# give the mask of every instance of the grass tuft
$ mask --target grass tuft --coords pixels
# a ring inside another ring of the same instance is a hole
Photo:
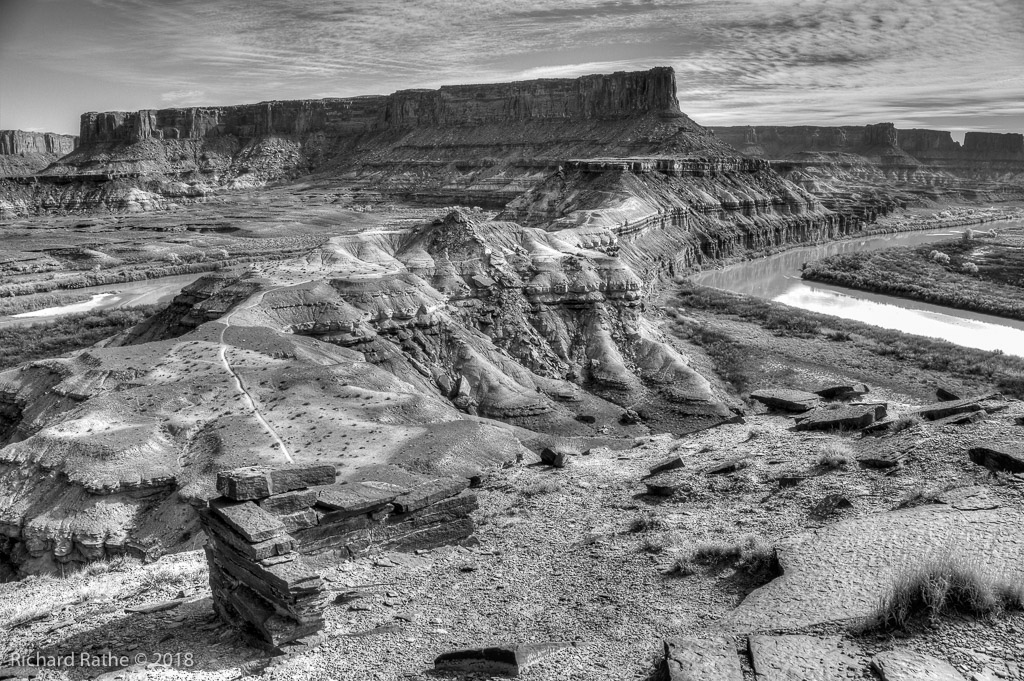
[[[945,555],[928,559],[921,565],[904,570],[898,575],[889,591],[883,596],[864,629],[871,631],[889,631],[903,629],[913,620],[924,617],[933,624],[944,615],[961,614],[979,617],[995,617],[1007,610],[1024,608],[1024,583],[994,574],[980,562],[960,556]]]
[[[852,452],[849,446],[843,442],[828,442],[821,447],[819,451],[819,457],[817,463],[820,468],[827,470],[835,470],[846,466],[852,459]]]

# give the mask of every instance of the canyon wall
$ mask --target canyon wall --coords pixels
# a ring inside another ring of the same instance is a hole
[[[627,117],[650,111],[678,111],[673,70],[669,68],[656,68],[649,71],[586,76],[576,79],[550,79],[494,84],[445,86],[437,90],[403,90],[390,95],[314,100],[275,101],[234,106],[95,113],[84,113],[81,122],[82,144],[101,142],[132,142],[150,139],[197,139],[230,135],[246,140],[262,135],[303,135],[317,132],[335,136],[425,126],[449,126],[559,119],[598,119]]]
[[[57,159],[73,151],[78,143],[78,137],[51,133],[43,133],[18,130],[0,130],[0,178],[30,175],[41,170]]]

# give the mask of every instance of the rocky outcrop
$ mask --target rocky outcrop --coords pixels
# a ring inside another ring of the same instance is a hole
[[[223,496],[212,500],[199,516],[208,540],[206,548],[214,606],[226,623],[243,628],[277,652],[287,644],[312,635],[323,627],[324,592],[322,580],[304,556],[330,552],[332,557],[346,559],[372,550],[430,548],[468,538],[474,529],[469,513],[476,508],[476,495],[465,491],[469,481],[463,478],[433,478],[393,467],[377,466],[360,473],[358,479],[335,485],[335,472],[332,466],[307,465],[276,468],[252,467],[219,472],[216,486]]]
[[[0,178],[28,176],[40,171],[59,158],[73,151],[78,143],[78,137],[53,133],[42,133],[17,130],[0,130]]]

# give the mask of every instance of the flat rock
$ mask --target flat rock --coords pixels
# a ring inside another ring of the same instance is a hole
[[[668,639],[664,641],[665,663],[668,674],[668,681],[742,681],[743,677],[742,669],[734,644],[730,638],[722,637],[712,638],[684,638]]]
[[[960,390],[947,385],[941,385],[936,388],[935,394],[938,400],[946,402],[947,401],[958,401],[964,399],[963,391]]]
[[[794,427],[797,431],[820,430],[824,431],[839,430],[858,430],[866,427],[878,420],[885,418],[888,407],[884,404],[849,404],[836,408],[829,408],[819,407],[800,418]]]
[[[918,414],[928,420],[936,420],[957,414],[980,410],[985,408],[982,403],[996,400],[999,396],[995,392],[971,398],[952,401],[943,401],[920,407],[911,412]]]
[[[260,466],[246,467],[223,471],[217,474],[216,488],[219,493],[227,498],[240,501],[262,499],[273,495],[310,487],[333,484],[336,479],[336,469],[330,465],[296,465],[271,468]]]
[[[681,457],[677,455],[674,455],[660,461],[649,468],[649,476],[654,476],[660,473],[675,469],[683,468],[686,464]]]
[[[862,383],[848,384],[829,386],[814,392],[818,395],[826,399],[849,399],[862,396],[870,392],[868,386]]]
[[[268,513],[252,502],[225,503],[217,503],[216,501],[210,504],[214,512],[230,527],[251,543],[259,543],[285,533],[285,527],[279,518]]]
[[[943,492],[936,497],[936,502],[949,505],[957,509],[966,511],[995,509],[1000,507],[1001,503],[992,497],[987,488],[982,486],[967,486],[954,488]]]
[[[303,465],[289,466],[271,469],[269,473],[271,492],[276,495],[295,490],[318,486],[334,484],[337,477],[335,466],[324,464],[319,465]]]
[[[319,489],[316,505],[331,511],[332,517],[337,517],[367,514],[380,509],[389,504],[398,496],[395,491],[387,490],[357,482],[340,483]]]
[[[856,459],[860,465],[867,468],[882,469],[894,468],[902,464],[906,458],[906,453],[894,451],[883,451],[879,452],[871,452],[860,455]]]
[[[940,427],[950,425],[967,425],[980,422],[985,420],[987,416],[987,412],[983,409],[956,414],[943,418],[938,419],[932,422],[935,426]]]
[[[828,622],[858,621],[871,615],[882,597],[903,571],[915,569],[938,551],[963,551],[969,558],[976,547],[983,547],[986,564],[996,574],[1005,574],[1008,579],[1024,580],[1024,512],[1013,508],[964,511],[949,505],[930,505],[844,520],[782,540],[775,548],[783,575],[752,593],[722,621],[731,631],[742,632],[800,628]]]
[[[1024,443],[998,443],[990,442],[976,444],[969,449],[969,457],[971,461],[992,471],[998,471],[1014,473],[1024,472]]]
[[[680,469],[674,469],[643,480],[648,493],[655,496],[666,497],[670,497],[683,490],[689,490],[691,472]]]
[[[778,636],[756,635],[749,638],[749,649],[757,679],[767,681],[834,681],[840,679],[862,678],[862,666],[858,660],[859,651],[838,637],[818,637],[803,635],[782,635]]]
[[[269,476],[266,475],[267,469],[263,467],[245,467],[226,471],[222,471],[217,474],[216,489],[222,496],[239,501],[259,499],[271,496]]]
[[[768,388],[752,391],[750,397],[770,407],[792,412],[803,412],[812,409],[820,404],[821,399],[819,395],[810,392],[787,389]]]
[[[418,485],[407,492],[396,497],[393,501],[398,513],[410,513],[430,506],[448,498],[457,496],[469,486],[469,481],[464,478],[452,477],[432,480]]]
[[[259,506],[269,512],[278,515],[284,515],[298,512],[310,508],[316,503],[317,495],[317,490],[309,489],[305,489],[274,495],[259,501]]]
[[[539,644],[499,645],[486,647],[463,649],[443,653],[435,659],[435,669],[449,671],[495,673],[511,676],[516,676],[533,664],[570,646],[565,643],[543,643]]]
[[[897,649],[878,654],[872,658],[871,665],[881,676],[884,681],[967,681],[964,677],[953,667],[949,663],[934,657],[916,651]]]

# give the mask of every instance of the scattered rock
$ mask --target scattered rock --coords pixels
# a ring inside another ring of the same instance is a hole
[[[667,670],[668,681],[742,681],[743,673],[733,640],[723,637],[713,638],[686,638],[668,639],[664,641],[665,666]]]
[[[899,649],[880,653],[872,658],[871,665],[882,677],[884,681],[967,681],[964,677],[947,662],[916,651]]]
[[[545,643],[541,644],[499,645],[487,647],[457,650],[444,653],[435,659],[435,669],[441,671],[496,673],[511,676],[516,676],[533,664],[569,646],[563,643]]]
[[[842,495],[833,493],[827,495],[812,508],[810,512],[811,516],[819,518],[825,518],[835,514],[838,510],[852,507],[852,503],[849,499]]]
[[[653,477],[648,478],[645,482],[648,493],[655,496],[666,497],[670,497],[684,490],[689,490],[689,486],[687,480],[687,475],[678,469],[666,472]]]
[[[770,407],[792,412],[803,412],[817,407],[820,403],[820,396],[814,393],[796,390],[784,389],[774,389],[768,388],[754,391],[750,393],[750,397]]]
[[[745,467],[748,463],[750,457],[737,457],[713,464],[704,470],[705,473],[709,475],[727,474],[732,473]]]
[[[906,452],[888,451],[880,452],[868,452],[857,457],[857,460],[860,465],[867,468],[882,469],[894,468],[902,464],[906,458]]]
[[[869,393],[869,387],[862,383],[830,386],[814,392],[825,399],[850,399],[862,396]]]
[[[619,420],[620,424],[625,425],[633,425],[641,422],[641,417],[637,412],[631,409],[626,409],[620,417]]]
[[[947,386],[940,385],[936,389],[935,394],[939,401],[958,401],[965,398],[960,390]]]
[[[795,487],[807,479],[807,476],[795,474],[788,474],[786,475],[781,475],[775,479],[781,489],[782,488]]]
[[[993,472],[1001,472],[1020,473],[1024,472],[1024,447],[1019,443],[1010,444],[987,443],[974,445],[969,451],[969,457],[971,461],[988,469]]]
[[[913,414],[918,414],[925,419],[933,421],[957,414],[984,409],[983,403],[996,402],[1002,398],[996,393],[990,393],[973,398],[951,401],[945,401],[923,406],[911,412]]]
[[[147,614],[170,610],[176,608],[182,604],[183,600],[173,600],[149,605],[133,606],[125,607],[125,612],[130,613],[134,613]]]

